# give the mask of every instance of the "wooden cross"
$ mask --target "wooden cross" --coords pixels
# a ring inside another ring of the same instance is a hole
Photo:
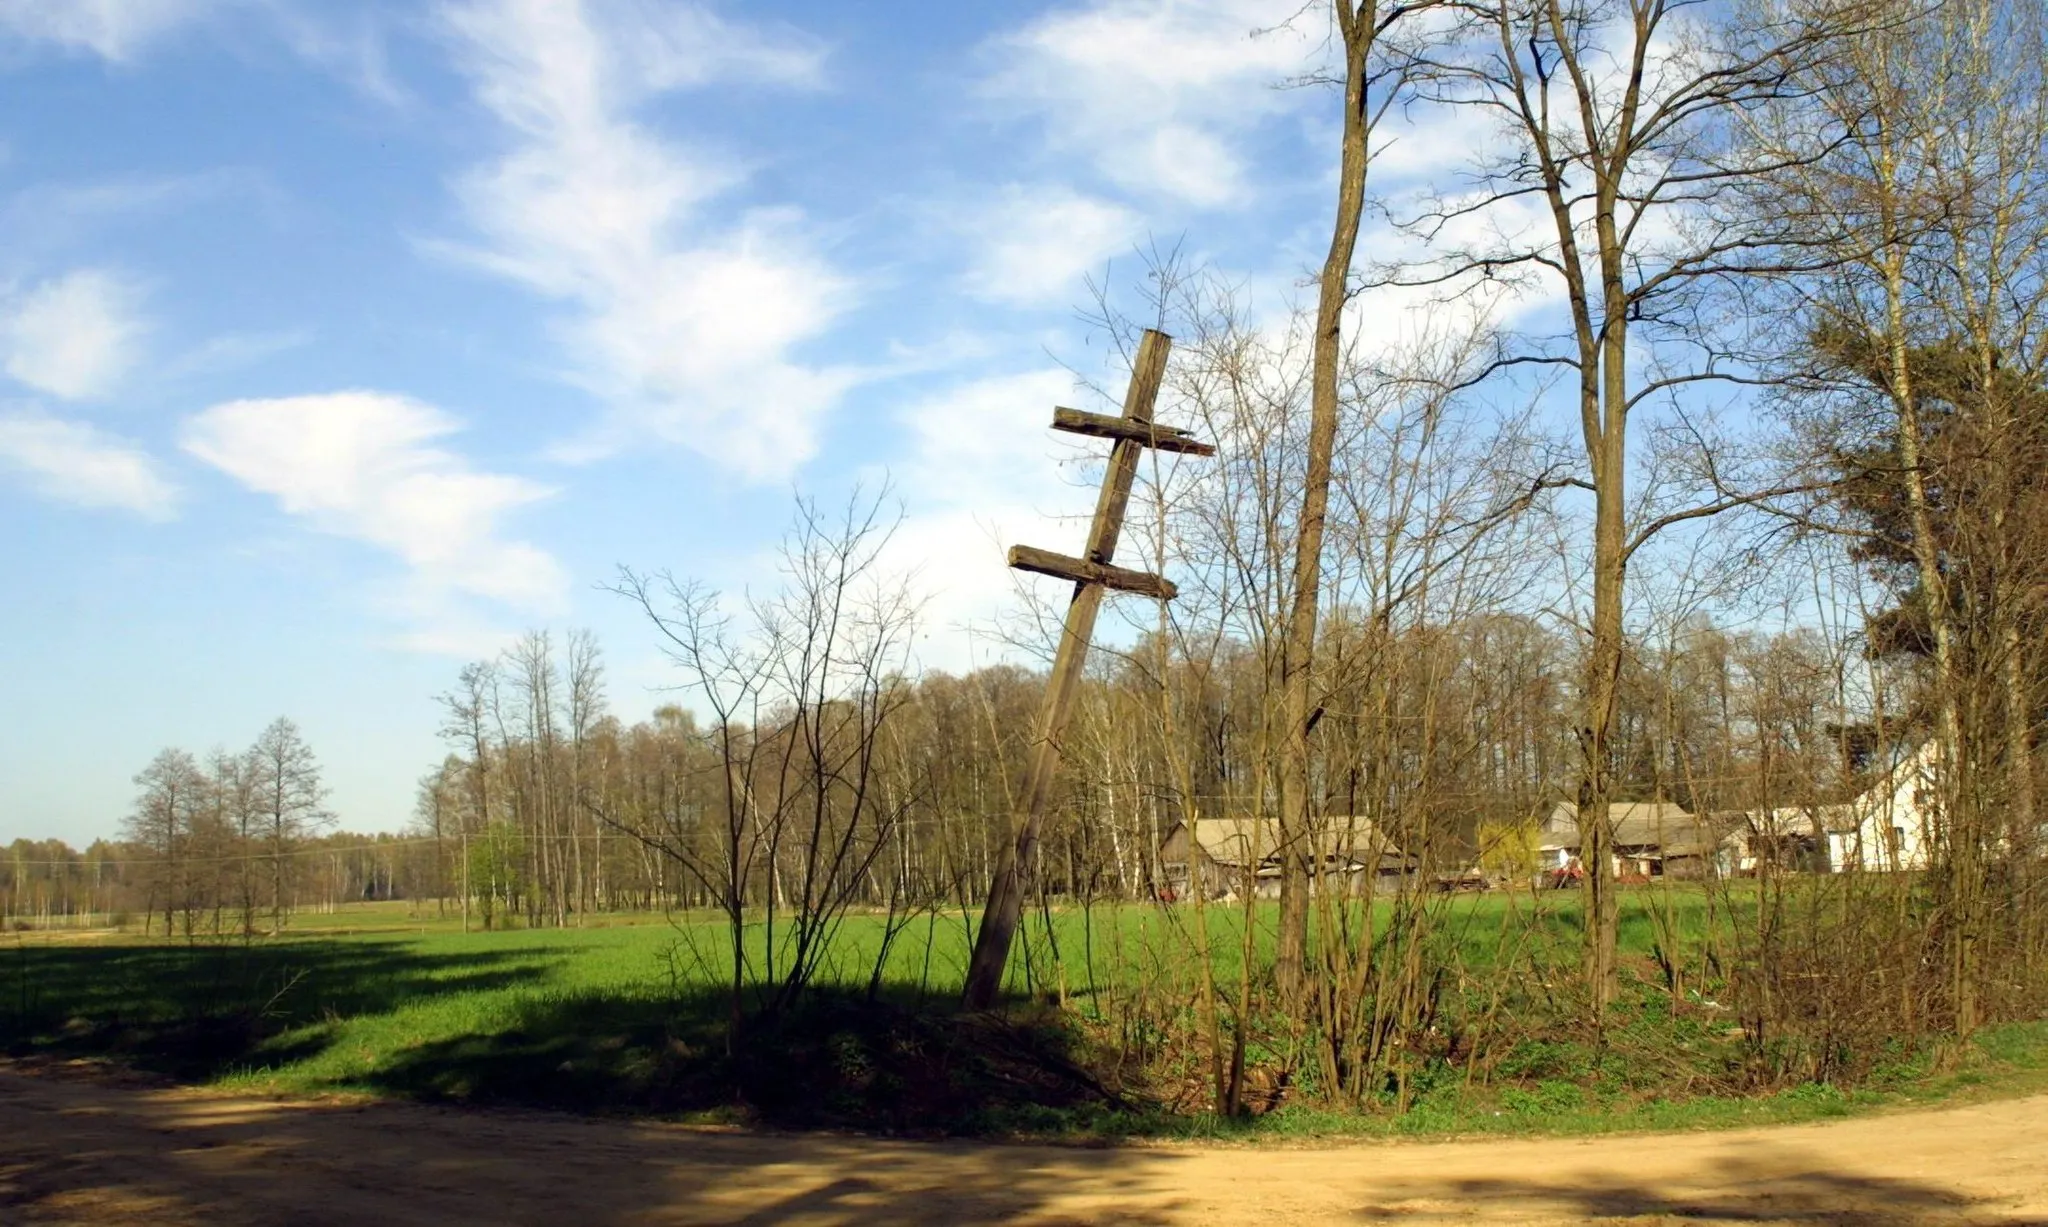
[[[1153,414],[1172,340],[1164,333],[1147,329],[1139,347],[1121,417],[1055,408],[1053,429],[1114,440],[1083,556],[1076,558],[1026,546],[1010,548],[1009,566],[1073,581],[1075,585],[1043,701],[1023,798],[1011,841],[1005,843],[996,866],[968,973],[962,1002],[970,1009],[987,1009],[995,1001],[1023,905],[1022,868],[1035,848],[1061,757],[1061,740],[1069,717],[1105,588],[1129,591],[1160,599],[1173,599],[1177,589],[1163,577],[1112,565],[1142,448],[1206,456],[1215,449],[1178,429],[1155,424]]]

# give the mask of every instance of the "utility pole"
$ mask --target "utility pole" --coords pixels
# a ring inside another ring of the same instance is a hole
[[[1178,429],[1156,424],[1152,419],[1172,340],[1166,334],[1146,329],[1139,347],[1121,417],[1055,408],[1053,429],[1114,440],[1083,557],[1076,558],[1026,546],[1010,548],[1009,566],[1073,581],[1075,585],[1039,717],[1021,810],[1015,817],[1014,838],[1003,846],[992,880],[963,992],[963,1004],[969,1009],[988,1009],[997,996],[1023,906],[1023,871],[1037,843],[1061,757],[1061,746],[1105,589],[1129,591],[1163,600],[1176,596],[1175,586],[1161,576],[1112,565],[1142,448],[1209,457],[1215,449]]]

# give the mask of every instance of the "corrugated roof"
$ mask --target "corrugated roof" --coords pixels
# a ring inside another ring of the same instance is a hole
[[[1209,858],[1222,865],[1243,866],[1255,855],[1261,863],[1276,859],[1280,843],[1279,822],[1271,818],[1222,817],[1201,819],[1194,824],[1196,838]],[[1379,832],[1371,819],[1336,816],[1323,819],[1316,834],[1316,846],[1323,857],[1362,861],[1372,857],[1406,859],[1401,849]],[[1167,834],[1168,840],[1188,824],[1178,823]]]
[[[1768,811],[1744,812],[1739,816],[1753,834],[1768,836],[1791,836],[1816,837],[1824,831],[1840,829],[1842,822],[1854,826],[1853,806],[1845,803],[1783,807]]]
[[[1697,817],[1673,802],[1611,802],[1609,812],[1614,828],[1614,842],[1617,847],[1657,847],[1667,855],[1698,855],[1712,850],[1718,843]],[[1575,849],[1580,845],[1576,804],[1561,801],[1543,824],[1542,850]]]

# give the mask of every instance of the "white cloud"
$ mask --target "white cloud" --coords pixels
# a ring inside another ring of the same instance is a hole
[[[1096,0],[1041,16],[991,46],[999,65],[984,87],[991,97],[1042,118],[1054,150],[1089,157],[1099,173],[1133,194],[1168,198],[1206,209],[1241,204],[1252,195],[1244,147],[1258,126],[1293,105],[1295,94],[1277,87],[1315,65],[1322,42],[1316,11],[1295,0]]]
[[[892,473],[907,513],[891,544],[886,564],[917,577],[916,587],[926,599],[922,664],[956,671],[972,664],[977,635],[988,632],[1014,605],[1013,575],[1006,566],[1005,548],[1020,543],[1071,553],[1078,552],[1095,495],[1063,461],[1085,453],[1099,460],[1105,450],[1084,440],[1079,450],[1048,429],[1054,405],[1074,403],[1074,375],[1055,367],[968,381],[911,404],[898,414],[908,458]]]
[[[1053,480],[1056,436],[1048,429],[1054,406],[1071,401],[1075,386],[1074,375],[1057,367],[971,380],[911,403],[897,413],[908,457],[895,475],[918,503],[976,504],[1028,501],[1058,487]]]
[[[140,310],[142,294],[137,285],[108,271],[87,269],[44,282],[0,304],[0,365],[13,380],[72,401],[100,397],[112,392],[137,359],[146,329]]]
[[[560,600],[566,577],[553,557],[531,544],[501,538],[499,521],[511,512],[549,496],[551,491],[524,478],[476,471],[466,459],[436,444],[460,428],[452,417],[432,406],[400,396],[367,390],[286,398],[227,402],[205,410],[185,423],[183,448],[256,492],[273,496],[283,510],[328,533],[366,542],[396,554],[412,570],[411,604],[428,609],[447,591],[484,597],[526,609],[551,610]]]
[[[152,519],[167,519],[173,514],[178,493],[151,458],[138,447],[86,424],[60,420],[39,411],[25,410],[0,416],[0,462],[26,476],[31,487],[47,497],[86,507],[127,510]]]
[[[130,62],[151,43],[214,8],[216,0],[0,0],[0,30],[24,41],[53,43],[68,49],[86,51],[113,62]]]
[[[201,204],[229,195],[260,198],[275,195],[275,189],[259,171],[231,168],[171,176],[131,176],[117,180],[83,183],[48,181],[31,184],[6,196],[0,204],[0,232],[8,236],[9,255],[49,260],[66,249],[80,247],[98,238],[105,227],[139,222],[156,212]]]
[[[406,92],[393,76],[386,43],[394,22],[378,8],[337,4],[329,0],[0,0],[0,38],[91,54],[116,64],[132,64],[179,29],[232,15],[234,21],[214,20],[215,32],[227,34],[230,45],[243,41],[236,37],[255,30],[275,37],[296,55],[380,101],[395,105],[406,101]]]
[[[1024,306],[1066,305],[1083,275],[1099,270],[1105,260],[1127,249],[1140,237],[1142,222],[1131,210],[1061,185],[1033,186],[1009,185],[994,197],[962,212],[962,222],[971,220],[977,255],[964,277],[966,291],[982,300]]]
[[[306,345],[312,339],[309,330],[257,332],[230,332],[216,335],[165,364],[158,375],[167,381],[239,370],[260,364],[275,356]]]
[[[394,73],[387,43],[391,32],[385,14],[375,9],[341,5],[295,3],[291,0],[266,0],[263,13],[270,18],[279,37],[299,57],[342,80],[374,100],[392,106],[404,105],[411,98]]]
[[[457,189],[485,242],[462,256],[577,309],[563,327],[581,380],[613,404],[616,416],[588,449],[605,452],[645,435],[684,445],[753,479],[783,476],[814,452],[816,425],[855,376],[800,362],[793,351],[822,333],[849,303],[852,284],[809,247],[792,210],[756,210],[716,230],[700,215],[705,203],[741,185],[746,173],[726,159],[666,143],[633,121],[631,107],[664,90],[733,81],[815,85],[823,56],[816,44],[791,33],[728,22],[700,7],[556,0],[491,0],[450,8],[446,19],[479,100],[517,139],[509,155],[462,178]]]
[[[619,0],[599,9],[613,16],[616,44],[643,74],[648,88],[657,91],[714,84],[726,79],[800,86],[821,85],[827,49],[818,40],[792,28],[734,24],[701,5],[635,0]]]

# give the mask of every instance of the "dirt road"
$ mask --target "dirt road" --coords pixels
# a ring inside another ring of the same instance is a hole
[[[1333,1223],[2048,1224],[2048,1097],[1794,1128],[1574,1141],[1486,1141],[1281,1149],[1135,1147],[1107,1149],[896,1142],[855,1138],[711,1132],[661,1124],[415,1106],[276,1103],[0,1067],[0,1223],[351,1224],[533,1223],[546,1225],[1091,1223],[1280,1225]]]

